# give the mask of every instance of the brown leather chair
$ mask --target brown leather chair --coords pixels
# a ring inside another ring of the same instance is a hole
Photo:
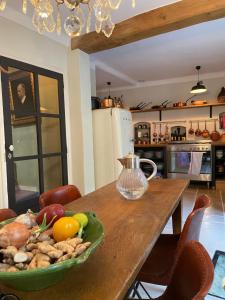
[[[168,285],[170,280],[175,263],[186,242],[190,240],[198,241],[203,217],[205,209],[210,206],[210,200],[207,195],[203,194],[197,198],[193,210],[189,215],[185,223],[181,234],[161,234],[158,240],[152,250],[150,254],[139,273],[136,279],[139,283],[141,281],[160,285]]]
[[[66,186],[61,186],[49,191],[42,193],[39,198],[39,205],[41,209],[46,206],[57,203],[59,204],[66,205],[66,204],[75,200],[81,197],[80,190],[79,192],[78,188],[73,185],[64,185]]]
[[[203,246],[198,242],[194,241],[190,241],[185,244],[182,250],[175,266],[170,283],[164,293],[159,297],[154,300],[203,300],[207,294],[211,286],[213,280],[214,268],[211,260],[207,252]]]
[[[4,221],[8,219],[13,218],[17,216],[16,211],[15,213],[12,209],[8,208],[4,208],[6,209],[0,209],[0,222]]]

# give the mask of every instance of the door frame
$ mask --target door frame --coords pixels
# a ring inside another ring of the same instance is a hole
[[[35,90],[36,108],[40,106],[39,92],[38,85],[38,75],[40,75],[56,79],[58,83],[59,113],[55,115],[55,117],[59,117],[60,123],[60,136],[61,148],[62,174],[62,178],[63,184],[68,184],[67,148],[66,132],[65,115],[64,87],[63,78],[63,74],[33,65],[9,58],[2,56],[0,56],[1,65],[7,69],[8,66],[13,67],[17,69],[26,71],[34,74],[34,85],[36,86]],[[8,82],[8,78],[4,73],[0,73],[1,75],[1,80],[0,91],[2,94],[2,111],[0,111],[3,118],[3,122],[4,126],[0,133],[4,138],[4,142],[2,146],[3,151],[0,163],[4,166],[4,170],[0,176],[0,180],[2,174],[3,184],[4,188],[2,189],[2,193],[7,193],[7,196],[12,195],[12,191],[10,191],[9,186],[14,186],[15,184],[13,178],[14,177],[9,174],[13,169],[11,165],[11,169],[7,167],[7,160],[6,156],[8,152],[7,149],[12,138],[12,133],[11,129],[6,132],[6,125],[11,123],[10,117],[11,119],[11,114],[8,106],[3,103],[5,99],[9,98],[9,93],[8,89],[3,89],[3,86],[7,86]],[[43,192],[44,186],[43,178],[40,176],[43,172],[43,157],[53,157],[54,153],[46,155],[42,153],[41,144],[41,128],[40,117],[54,117],[54,115],[55,114],[40,112],[37,108],[35,115],[37,118],[37,122],[36,126],[37,132],[37,142],[38,150],[37,157],[39,164],[39,181],[40,193]],[[11,197],[6,197],[8,198],[3,200],[3,205],[9,206],[13,208],[15,204]],[[15,162],[11,159],[11,163]],[[7,200],[7,204],[5,203]]]

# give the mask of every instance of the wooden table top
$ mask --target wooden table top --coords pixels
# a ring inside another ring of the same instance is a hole
[[[179,179],[164,179],[150,181],[149,189],[140,200],[132,201],[125,200],[116,190],[114,182],[67,205],[67,209],[77,211],[94,211],[104,226],[105,237],[103,243],[89,259],[84,264],[74,268],[69,272],[64,280],[56,285],[46,289],[35,292],[24,292],[14,291],[6,287],[0,286],[2,292],[13,292],[22,300],[45,300],[49,299],[60,300],[108,300],[123,299],[159,236],[168,220],[178,205],[184,191],[189,183],[189,180]]]

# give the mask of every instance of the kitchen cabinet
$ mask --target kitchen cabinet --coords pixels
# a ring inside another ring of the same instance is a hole
[[[155,162],[157,166],[157,177],[166,178],[167,178],[167,164],[166,155],[167,153],[166,148],[166,144],[150,145],[135,145],[134,150],[135,150],[135,154],[139,156],[140,158],[144,158],[149,159]],[[141,168],[146,176],[150,176],[152,172],[152,168],[149,164],[145,163],[141,163]]]
[[[225,143],[214,143],[212,148],[213,164],[213,170],[214,182],[217,180],[225,180]]]

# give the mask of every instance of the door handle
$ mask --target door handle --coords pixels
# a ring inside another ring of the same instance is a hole
[[[14,146],[12,145],[11,144],[8,148],[10,152],[13,152],[14,150]]]

